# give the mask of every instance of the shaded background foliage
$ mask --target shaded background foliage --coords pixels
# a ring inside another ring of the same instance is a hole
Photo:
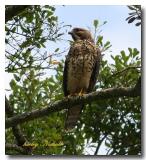
[[[61,100],[63,98],[62,85],[62,80],[64,61],[62,60],[58,62],[57,58],[64,52],[56,48],[53,53],[48,53],[45,48],[54,44],[58,41],[63,41],[64,29],[68,30],[70,25],[59,22],[59,17],[54,16],[55,6],[26,6],[23,10],[6,21],[6,35],[5,39],[6,45],[6,72],[14,75],[10,83],[11,91],[8,97],[10,105],[12,108],[15,115],[45,107],[57,100]],[[64,132],[64,124],[66,113],[65,109],[48,117],[43,117],[39,119],[21,124],[21,130],[24,134],[27,140],[24,146],[31,145],[33,149],[31,154],[65,154],[76,155],[91,154],[91,150],[94,150],[94,154],[97,155],[100,148],[104,145],[107,150],[106,155],[137,155],[141,154],[141,106],[140,97],[134,98],[114,98],[112,99],[102,100],[86,105],[82,113],[81,118],[73,132],[67,133]],[[96,84],[95,90],[118,87],[134,87],[141,73],[141,53],[135,48],[128,48],[128,54],[124,50],[115,56],[110,55],[114,61],[111,65],[104,57],[104,52],[109,50],[112,46],[109,41],[103,42],[103,36],[99,34],[99,27],[106,24],[107,22],[100,23],[98,20],[94,20],[93,25],[95,29],[94,36],[97,46],[101,49],[103,57],[102,58],[99,80]],[[135,20],[141,20],[140,13],[141,16],[140,6],[129,6],[129,9],[134,10],[127,22],[131,23]],[[6,129],[6,143],[17,144],[11,128]],[[21,154],[13,150],[6,150],[6,154]],[[8,12],[16,6],[6,6],[6,16]]]

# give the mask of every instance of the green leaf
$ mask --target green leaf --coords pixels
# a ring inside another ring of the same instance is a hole
[[[105,48],[110,45],[110,42],[108,40],[104,45]]]
[[[38,40],[39,39],[43,31],[44,30],[40,29],[35,32],[35,36]]]
[[[16,31],[16,27],[15,27],[10,31],[15,32]]]
[[[35,44],[37,48],[41,48],[41,47],[40,43],[35,43]]]
[[[105,142],[105,146],[109,147],[110,149],[111,145],[111,144],[106,141]]]
[[[131,54],[129,54],[131,58],[133,54],[132,51],[132,50],[133,49],[129,48],[128,49],[130,53]]]
[[[26,22],[28,23],[32,23],[34,16],[33,18],[33,14],[30,13],[28,17],[27,15]]]
[[[97,28],[99,23],[99,21],[98,20],[94,20],[94,27]]]
[[[98,36],[97,45],[101,45],[102,46],[103,45],[102,40],[103,40],[103,36]]]
[[[133,57],[137,56],[139,53],[139,52],[135,47],[133,50]]]
[[[17,82],[19,82],[20,81],[20,77],[15,74],[14,73],[14,77]]]
[[[126,57],[125,51],[121,51],[122,58],[124,62],[125,65],[127,65],[127,63],[130,57],[129,55],[127,56]]]
[[[115,59],[115,58],[112,54],[111,57],[114,61]]]
[[[30,43],[30,40],[27,40],[23,42],[20,46],[22,48],[28,47]]]
[[[122,50],[121,53],[123,59],[125,60],[126,56],[125,51]]]
[[[47,11],[47,17],[49,17],[53,15],[53,12],[51,11]]]
[[[40,45],[45,48],[47,47],[45,46],[44,43],[43,44],[41,40],[40,43]]]
[[[5,31],[9,31],[9,29],[6,25],[5,27]]]
[[[27,33],[29,31],[21,25],[22,26],[20,26],[23,32]]]
[[[59,48],[57,48],[57,50],[56,48],[54,52],[58,52],[59,50]]]
[[[10,83],[11,88],[14,89],[16,85],[16,84],[15,80],[12,79]]]

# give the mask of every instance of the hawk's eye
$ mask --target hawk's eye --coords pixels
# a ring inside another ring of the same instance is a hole
[[[76,28],[75,31],[78,32],[82,30],[80,28]]]

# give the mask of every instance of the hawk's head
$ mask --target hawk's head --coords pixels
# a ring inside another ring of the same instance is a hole
[[[94,41],[91,34],[88,30],[81,28],[75,28],[70,32],[68,33],[71,34],[72,37],[74,41],[79,40],[88,40],[92,42],[94,42]]]

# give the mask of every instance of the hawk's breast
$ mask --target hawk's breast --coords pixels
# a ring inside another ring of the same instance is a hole
[[[68,82],[67,89],[69,92],[70,93],[79,93],[82,88],[85,93],[88,88],[89,84],[93,68],[95,62],[96,52],[96,48],[91,42],[87,41],[76,41],[78,42],[74,43],[70,50],[68,60],[69,58],[68,67]]]

